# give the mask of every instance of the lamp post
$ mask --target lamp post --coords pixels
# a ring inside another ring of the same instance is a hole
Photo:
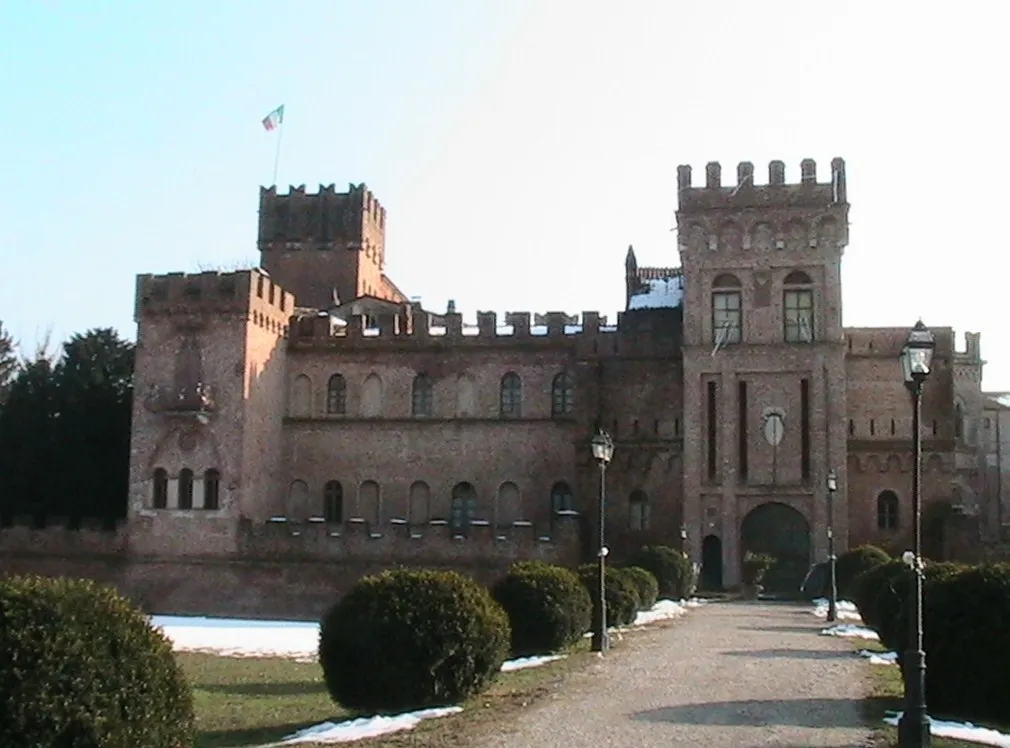
[[[833,534],[834,506],[834,497],[837,490],[837,477],[835,472],[832,468],[828,473],[826,478],[827,498],[827,508],[828,512],[827,521],[828,525],[827,529],[830,577],[830,595],[827,616],[827,622],[835,622],[837,618],[837,592],[836,559]]]
[[[607,631],[606,588],[605,573],[606,569],[605,560],[608,550],[605,545],[605,478],[607,466],[613,456],[614,444],[609,435],[601,429],[593,438],[591,442],[592,455],[600,467],[598,531],[598,587],[597,613],[594,617],[594,628],[591,645],[592,651],[602,653],[609,649],[609,639]]]
[[[921,551],[921,463],[922,444],[920,423],[922,391],[924,383],[930,372],[936,340],[920,319],[910,332],[900,357],[904,381],[911,394],[913,413],[912,425],[913,433],[912,509],[914,586],[911,592],[911,636],[904,658],[905,703],[903,713],[898,725],[899,743],[903,748],[927,748],[932,744],[926,705],[925,682],[926,667],[923,640],[923,569]]]

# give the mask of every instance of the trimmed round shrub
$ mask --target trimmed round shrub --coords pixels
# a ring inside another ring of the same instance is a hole
[[[909,643],[910,610],[910,597],[913,591],[914,575],[906,564],[899,574],[891,578],[888,588],[878,602],[880,617],[878,632],[881,641],[888,649],[897,652],[899,664]],[[931,562],[927,560],[924,569],[924,606],[933,594],[934,583],[956,576],[967,569],[966,565],[950,562]]]
[[[620,570],[631,582],[635,587],[638,593],[640,604],[640,610],[649,610],[656,604],[658,597],[658,581],[654,574],[643,568],[634,566],[630,566]]]
[[[7,748],[35,748],[42,745],[63,748],[191,748],[194,738],[192,693],[174,657],[170,641],[150,623],[149,619],[111,588],[85,580],[31,576],[16,576],[0,579],[0,744]]]
[[[590,628],[592,602],[588,592],[575,573],[567,569],[541,562],[532,561],[513,564],[507,575],[492,587],[492,595],[507,613],[511,626],[511,652],[516,657],[557,652],[579,641]]]
[[[1010,721],[1010,633],[1006,623],[1010,618],[1010,564],[992,564],[956,570],[950,565],[927,581],[924,608],[924,633],[926,657],[926,691],[930,710],[975,720],[990,720],[1001,724]]]
[[[327,689],[334,700],[348,709],[372,712],[393,712],[456,704],[483,690],[495,678],[508,654],[511,635],[507,614],[484,587],[470,578],[455,572],[400,568],[364,578],[323,616],[320,633],[319,659]]]
[[[893,581],[909,569],[900,559],[894,559],[866,570],[859,574],[853,581],[852,585],[855,591],[849,600],[855,604],[864,624],[875,631],[880,635],[882,614],[893,615],[894,610],[890,600],[884,600],[885,596],[892,598],[895,594]]]
[[[688,557],[682,552],[670,547],[656,545],[643,547],[633,554],[630,560],[630,565],[645,569],[654,575],[658,584],[658,597],[676,600],[686,599],[694,593],[695,577],[693,565]]]
[[[887,563],[892,558],[883,550],[873,545],[864,545],[849,550],[839,555],[836,561],[836,579],[837,591],[839,599],[850,600],[856,593],[854,581],[858,575],[876,566]]]
[[[612,566],[607,566],[605,572],[607,619],[608,626],[626,626],[633,623],[641,604],[637,588],[626,574],[621,574],[621,570]],[[593,603],[592,612],[592,626],[594,629],[598,622],[597,618],[599,594],[599,579],[597,564],[583,564],[578,571],[580,579],[587,590]]]

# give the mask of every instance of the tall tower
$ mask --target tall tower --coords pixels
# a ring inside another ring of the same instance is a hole
[[[407,300],[384,274],[386,211],[364,184],[350,185],[346,193],[338,193],[333,184],[320,187],[317,193],[306,193],[305,186],[291,187],[287,195],[278,194],[276,187],[261,188],[258,242],[262,265],[280,285],[295,295],[296,302],[300,307],[327,308],[367,295],[396,302]]]
[[[840,264],[849,231],[844,161],[835,158],[828,182],[818,182],[815,161],[802,161],[800,183],[786,184],[784,163],[771,161],[767,184],[755,184],[753,164],[745,162],[738,165],[736,185],[723,187],[719,163],[707,164],[705,186],[693,186],[690,166],[678,167],[678,234],[685,279],[684,327],[685,513],[694,557],[728,585],[739,584],[742,558],[747,551],[774,553],[780,560],[778,583],[786,588],[800,581],[813,561],[824,557],[826,542],[826,476],[832,468],[839,478],[834,510],[836,546],[846,547],[846,379],[842,320]]]

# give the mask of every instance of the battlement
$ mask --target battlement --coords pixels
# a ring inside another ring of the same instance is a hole
[[[434,520],[422,525],[410,524],[404,518],[395,518],[381,525],[371,525],[360,518],[353,518],[342,524],[328,524],[320,516],[305,522],[295,522],[279,517],[265,523],[242,522],[239,533],[240,557],[259,559],[350,561],[372,561],[390,565],[398,563],[449,563],[479,560],[489,565],[518,560],[537,559],[573,565],[580,560],[582,517],[575,511],[565,511],[556,513],[552,527],[537,528],[532,522],[518,521],[507,527],[495,527],[489,521],[473,520],[465,533],[453,528],[445,520]]]
[[[712,210],[763,207],[798,207],[823,208],[833,205],[847,205],[845,167],[844,159],[836,158],[831,161],[830,175],[826,182],[818,182],[817,165],[813,159],[804,159],[800,165],[800,182],[786,183],[785,163],[777,160],[769,163],[767,184],[758,184],[754,172],[754,165],[750,162],[741,162],[737,167],[737,179],[734,185],[723,186],[722,167],[718,161],[706,164],[705,186],[693,186],[691,165],[677,166],[679,212],[696,212]]]
[[[141,318],[159,315],[245,315],[251,313],[283,324],[295,309],[295,297],[280,287],[264,270],[254,269],[226,273],[214,271],[191,274],[175,272],[163,275],[142,274],[137,276],[136,289],[135,320],[139,322]]]
[[[307,191],[305,185],[290,186],[287,193],[280,193],[275,186],[260,188],[260,211],[258,248],[263,251],[289,246],[342,246],[351,250],[362,249],[368,238],[365,226],[371,226],[380,236],[386,225],[386,210],[364,183],[356,185],[351,183],[346,192],[337,192],[335,184],[320,185],[317,192]]]
[[[897,360],[907,339],[911,326],[907,327],[845,328],[844,333],[848,355],[889,358]],[[935,356],[948,357],[954,352],[954,331],[948,327],[930,328],[935,338],[936,343]]]
[[[117,523],[109,528],[101,520],[84,519],[76,526],[68,517],[48,517],[43,526],[37,525],[30,516],[14,516],[11,526],[0,526],[0,553],[9,555],[96,556],[120,556],[126,553],[128,545],[123,523]]]
[[[577,336],[619,333],[623,316],[618,313],[618,325],[608,325],[607,317],[597,312],[583,312],[581,317],[560,312],[533,314],[529,312],[508,312],[504,318],[504,324],[499,324],[497,312],[477,312],[475,324],[465,324],[461,313],[452,312],[436,316],[413,305],[405,305],[401,314],[376,316],[352,314],[345,320],[336,319],[325,313],[293,317],[290,324],[292,344],[323,344],[338,345],[344,343],[374,341],[430,342],[436,340],[475,344],[490,343],[515,343],[521,341],[549,341],[569,339]]]

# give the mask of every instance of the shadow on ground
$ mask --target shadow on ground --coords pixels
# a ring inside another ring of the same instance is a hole
[[[818,633],[825,626],[816,624],[809,626],[803,626],[799,625],[793,626],[788,625],[768,626],[741,626],[740,629],[744,630],[777,633]]]
[[[316,682],[292,681],[294,682],[221,684],[205,684],[197,686],[195,689],[213,693],[255,696],[299,696],[326,693],[326,685],[321,682]]]
[[[837,651],[827,651],[805,650],[782,648],[771,649],[734,651],[726,651],[721,654],[728,656],[748,657],[760,659],[791,658],[796,659],[823,660],[851,658],[853,653],[847,650]]]
[[[728,701],[666,707],[637,712],[631,716],[635,721],[664,722],[704,726],[759,727],[770,725],[783,725],[813,728],[864,727],[865,723],[858,709],[853,709],[851,700],[841,699],[804,699],[787,701],[759,700]]]

